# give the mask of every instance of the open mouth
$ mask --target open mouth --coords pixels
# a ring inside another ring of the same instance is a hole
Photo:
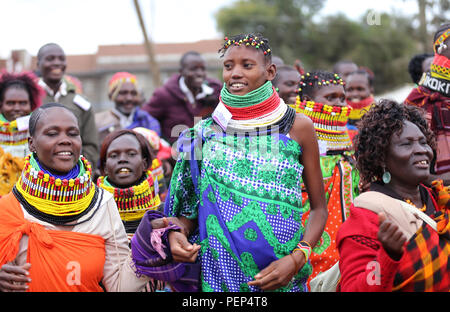
[[[131,170],[128,168],[121,168],[115,172],[117,172],[117,174],[127,174],[131,173]]]
[[[241,82],[234,82],[229,84],[230,90],[231,91],[239,91],[246,87],[246,84]]]
[[[69,151],[62,151],[55,153],[56,157],[63,160],[71,160],[73,157],[73,153]]]
[[[59,75],[63,73],[63,72],[62,68],[56,67],[58,68],[52,68],[50,72],[52,74]]]
[[[414,166],[422,168],[428,168],[429,164],[429,161],[427,160],[419,160],[421,161],[417,161],[413,163]]]

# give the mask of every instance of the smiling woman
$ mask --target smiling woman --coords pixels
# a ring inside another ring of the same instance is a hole
[[[25,159],[25,165],[21,175],[12,192],[0,199],[0,248],[1,252],[0,257],[0,290],[57,291],[102,291],[102,286],[105,291],[138,291],[148,282],[148,278],[137,278],[133,269],[126,235],[112,195],[96,187],[91,179],[92,173],[91,165],[81,154],[81,140],[77,120],[73,113],[62,104],[50,103],[41,107],[33,113],[30,119],[30,136],[29,143],[32,154]],[[73,271],[67,269],[74,267],[79,268]],[[21,270],[19,275],[12,273]]]
[[[370,183],[370,191],[365,192],[355,199],[350,209],[350,216],[339,230],[337,241],[340,257],[341,278],[339,287],[340,291],[450,291],[449,257],[450,253],[450,229],[448,209],[437,200],[435,192],[422,184],[428,181],[433,150],[436,146],[434,137],[422,113],[418,108],[404,105],[388,100],[381,100],[362,117],[356,141],[357,164],[362,180]],[[373,281],[374,274],[379,277]]]
[[[109,134],[105,139],[102,145],[100,156],[100,168],[102,175],[98,180],[98,186],[113,194],[118,207],[119,212],[129,238],[131,239],[142,217],[147,210],[157,210],[161,202],[159,195],[159,186],[157,178],[152,172],[151,167],[155,157],[149,143],[142,135],[131,130],[124,129]]]

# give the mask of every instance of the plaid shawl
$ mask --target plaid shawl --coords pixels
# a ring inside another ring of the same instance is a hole
[[[437,233],[428,224],[424,223],[417,233],[413,236],[407,244],[403,259],[394,280],[393,291],[433,292],[434,291],[450,291],[450,263],[449,259],[450,251],[449,237],[445,238]]]

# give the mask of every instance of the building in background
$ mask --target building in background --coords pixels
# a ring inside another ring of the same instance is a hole
[[[66,73],[79,79],[83,87],[83,93],[92,104],[96,112],[112,108],[113,104],[108,98],[108,81],[114,73],[121,71],[127,71],[137,76],[140,88],[146,101],[150,98],[155,88],[149,68],[148,56],[144,44],[125,44],[121,45],[100,45],[95,54],[67,55],[67,66]],[[189,51],[198,51],[206,61],[208,75],[222,80],[221,75],[222,68],[218,50],[223,41],[214,39],[185,43],[177,43],[155,44],[154,47],[162,83],[179,70],[179,62],[182,55]],[[5,69],[9,71],[36,70],[37,58],[24,50],[13,50],[9,59],[0,59],[0,70]]]

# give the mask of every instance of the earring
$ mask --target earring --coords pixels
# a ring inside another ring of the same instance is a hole
[[[391,180],[391,175],[389,171],[384,171],[383,175],[382,176],[382,181],[386,184],[388,184]]]
[[[438,54],[442,54],[443,50],[447,49],[448,48],[446,44],[445,43],[441,43],[438,48],[437,50]]]

